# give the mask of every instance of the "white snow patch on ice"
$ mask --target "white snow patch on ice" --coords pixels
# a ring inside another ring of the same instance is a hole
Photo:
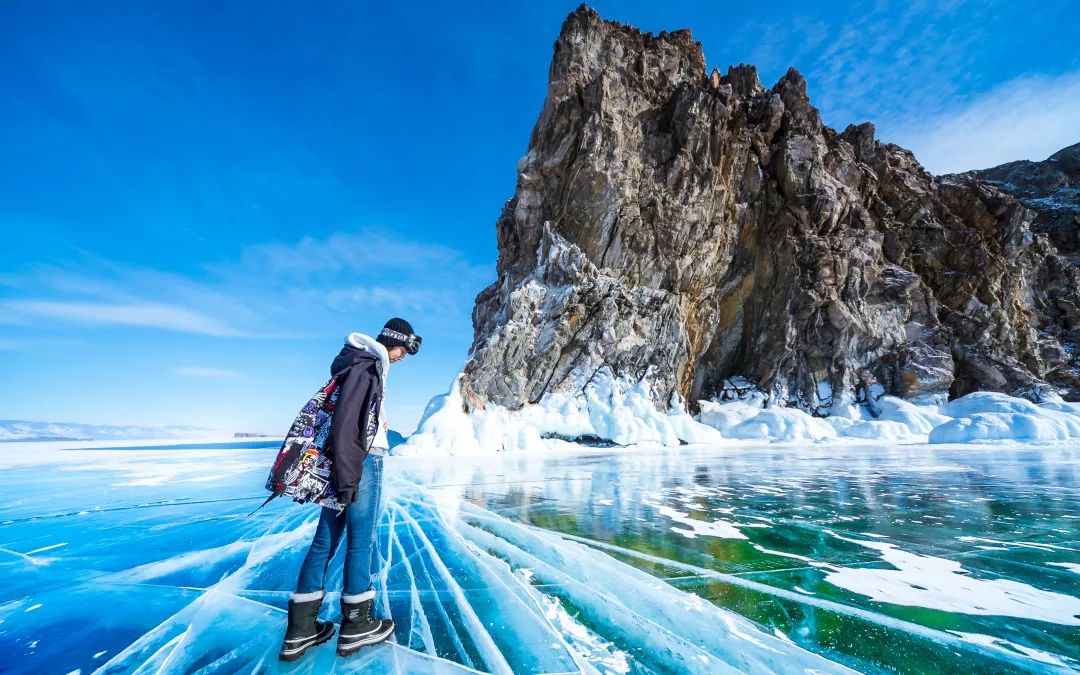
[[[759,544],[754,543],[750,545],[758,551],[766,554],[798,560],[814,567],[828,568],[833,569],[833,566],[828,564],[817,561],[809,557],[796,554],[767,548]]]
[[[645,502],[656,509],[658,513],[678,523],[685,525],[688,529],[672,526],[671,530],[688,538],[695,538],[699,536],[707,536],[731,539],[748,539],[748,537],[738,530],[736,525],[730,521],[722,520],[705,521],[692,518],[687,514],[666,506],[653,504]]]
[[[1051,562],[1047,565],[1064,568],[1076,574],[1080,574],[1080,564],[1075,563],[1061,562]]]
[[[825,580],[834,585],[868,597],[875,601],[971,614],[1009,616],[1026,619],[1046,621],[1066,625],[1080,625],[1080,599],[1072,596],[1041,590],[1025,584],[1005,579],[986,580],[974,578],[956,561],[902,551],[893,544],[848,538],[830,531],[825,531],[837,538],[879,551],[883,559],[896,569],[841,568],[826,575]]]
[[[1019,547],[1032,548],[1045,551],[1077,551],[1078,549],[1066,547],[1058,545],[1038,542],[1016,541],[1005,541],[989,538],[970,536],[956,536],[957,541],[970,542],[979,542],[1010,547]]]
[[[949,632],[956,635],[969,642],[983,646],[1021,653],[1031,659],[1042,663],[1069,668],[1075,668],[1075,661],[1060,656],[1049,652],[1029,647],[1000,638],[982,634],[950,630]]]

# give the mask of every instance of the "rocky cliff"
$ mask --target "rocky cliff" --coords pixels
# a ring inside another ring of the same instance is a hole
[[[517,189],[498,220],[498,280],[479,294],[473,314],[475,336],[461,391],[470,410],[492,403],[514,410],[550,394],[583,387],[598,374],[647,382],[657,406],[731,396],[754,387],[774,402],[825,415],[838,402],[872,402],[881,392],[911,398],[993,390],[1036,399],[1054,390],[1080,394],[1075,346],[1080,335],[1080,275],[1045,236],[1031,233],[1029,213],[1012,195],[970,177],[937,178],[924,170],[908,150],[876,140],[871,123],[836,131],[823,124],[794,68],[768,89],[749,65],[708,73],[701,48],[687,30],[652,35],[602,18],[584,5],[568,17],[554,48],[547,98],[518,169]]]
[[[975,179],[996,187],[1017,197],[1023,205],[1036,212],[1031,227],[1034,232],[1046,234],[1062,254],[1067,255],[1074,264],[1080,263],[1080,142],[1057,152],[1044,161],[1015,161],[987,169],[972,171],[957,175],[961,179]]]

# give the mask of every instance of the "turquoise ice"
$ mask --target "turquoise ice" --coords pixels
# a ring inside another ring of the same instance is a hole
[[[1080,669],[1080,470],[1080,449],[1023,446],[689,446],[655,450],[627,449],[440,459],[392,458],[387,461],[387,507],[380,525],[383,607],[397,621],[395,643],[367,649],[351,659],[337,659],[330,643],[282,672],[511,672],[515,673],[804,672],[1056,672]],[[6,444],[0,483],[0,649],[15,672],[275,672],[287,601],[319,510],[278,500],[252,516],[275,444],[251,443],[74,449],[62,444]],[[340,586],[340,561],[334,561],[332,590]],[[323,615],[338,619],[332,601]]]

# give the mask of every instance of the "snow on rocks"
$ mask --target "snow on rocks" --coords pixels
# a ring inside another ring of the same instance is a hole
[[[731,438],[747,440],[757,440],[762,439],[784,441],[810,440],[815,441],[835,438],[837,434],[835,428],[822,418],[815,418],[799,409],[775,407],[762,410],[752,417],[745,420],[730,430]]]
[[[950,418],[937,412],[936,406],[920,406],[896,397],[884,396],[876,402],[880,413],[876,418],[865,417],[841,429],[841,435],[846,437],[881,440],[917,440],[938,425],[947,422]]]
[[[935,404],[921,405],[895,397],[883,396],[875,402],[878,414],[873,416],[866,406],[850,405],[834,408],[829,418],[814,417],[797,408],[771,407],[750,398],[722,403],[702,401],[699,421],[716,429],[727,439],[775,441],[815,441],[844,438],[897,442],[958,443],[996,441],[1058,442],[1080,439],[1080,405],[1055,398],[1040,404],[998,393],[976,392],[940,406]]]
[[[1058,420],[1047,420],[1041,416],[1017,413],[1012,414],[994,413],[980,413],[953,420],[934,429],[929,436],[930,443],[963,443],[977,441],[998,441],[1002,440],[1023,441],[1056,441],[1065,440],[1077,436],[1067,425]]]
[[[714,426],[700,422],[685,411],[682,400],[675,394],[671,400],[668,415],[668,421],[677,437],[682,441],[688,443],[719,443],[725,439],[724,435]]]
[[[727,439],[778,441],[821,441],[845,437],[852,438],[897,441],[919,440],[937,425],[951,419],[938,413],[935,406],[918,406],[902,399],[886,396],[878,400],[879,415],[875,419],[863,406],[849,405],[837,407],[829,417],[815,417],[797,408],[767,407],[763,400],[750,397],[743,400],[721,403],[701,401],[700,421],[716,429]]]
[[[477,440],[472,419],[465,413],[459,387],[460,374],[454,381],[448,393],[434,397],[428,404],[415,432],[405,442],[394,447],[391,453],[395,455],[410,455],[434,453],[447,454],[475,454],[483,451]]]
[[[1055,400],[1043,405],[1038,405],[1029,401],[993,392],[975,392],[942,406],[942,412],[952,419],[934,428],[929,435],[929,443],[961,443],[977,441],[1066,441],[1080,438],[1080,418],[1073,407],[1063,401]]]
[[[541,452],[576,447],[575,442],[598,442],[623,446],[637,444],[675,446],[684,443],[718,444],[735,441],[781,442],[872,441],[897,443],[1040,442],[1059,442],[1080,439],[1080,405],[1053,398],[1039,404],[998,393],[976,392],[942,405],[932,400],[923,404],[888,396],[877,397],[872,407],[848,402],[832,406],[827,417],[812,415],[798,408],[771,404],[763,394],[754,390],[741,391],[738,400],[698,402],[700,411],[696,417],[687,413],[681,400],[674,395],[666,412],[655,408],[647,379],[638,380],[616,377],[606,368],[587,376],[576,374],[574,388],[545,395],[541,401],[514,411],[489,403],[485,409],[466,414],[458,375],[448,393],[432,398],[416,432],[394,450],[394,454],[473,454],[501,451]]]
[[[460,390],[461,375],[457,377],[447,394],[435,397],[429,404],[415,434],[393,450],[394,454],[422,454],[430,451],[456,455],[498,451],[542,451],[562,448],[568,440],[604,441],[620,445],[648,443],[673,447],[681,442],[720,442],[724,437],[714,429],[695,420],[675,401],[671,412],[661,412],[653,403],[647,379],[638,381],[614,377],[608,369],[601,369],[587,378],[578,374],[575,390],[545,395],[539,403],[514,411],[489,403],[485,409],[466,414]]]
[[[734,429],[762,412],[762,406],[746,403],[742,401],[736,401],[725,403],[717,403],[710,401],[701,401],[699,405],[701,410],[699,417],[700,422],[717,430],[726,438],[730,438]]]

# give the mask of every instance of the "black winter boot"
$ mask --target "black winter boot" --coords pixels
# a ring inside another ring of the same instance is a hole
[[[334,635],[334,623],[318,621],[317,619],[325,592],[320,591],[315,593],[301,594],[293,593],[289,600],[288,625],[279,657],[283,661],[295,661],[302,657],[309,648],[325,643]]]
[[[375,591],[371,590],[361,594],[353,596],[343,595],[341,599],[342,618],[337,650],[338,656],[350,656],[364,646],[376,644],[387,639],[394,631],[393,621],[386,619],[380,620],[372,617]]]

